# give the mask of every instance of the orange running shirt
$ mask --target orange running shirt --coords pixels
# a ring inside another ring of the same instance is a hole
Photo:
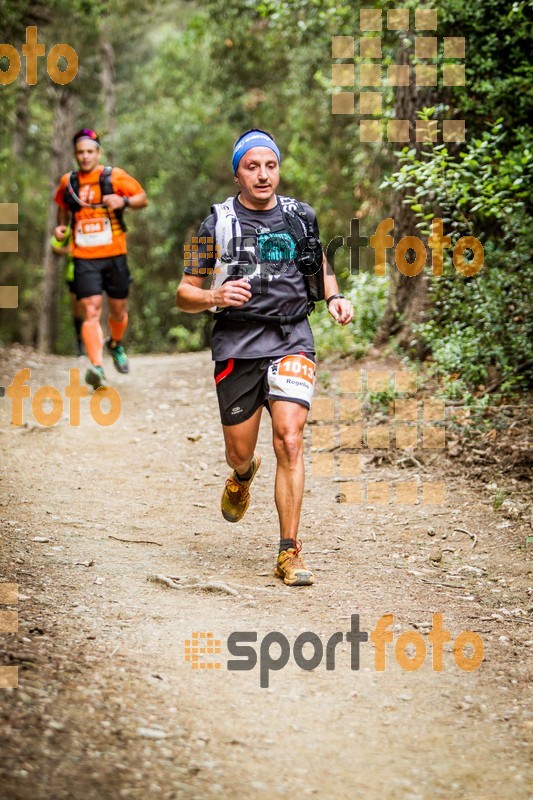
[[[126,241],[126,234],[121,228],[113,212],[103,208],[82,208],[74,216],[74,243],[71,255],[78,258],[93,259],[125,254],[127,250]],[[79,196],[82,201],[93,204],[101,202],[99,179],[104,166],[99,164],[96,169],[88,173],[79,172]],[[130,197],[144,191],[140,183],[121,168],[113,168],[111,179],[113,190],[117,195]],[[68,210],[69,206],[64,202],[64,195],[68,182],[69,172],[62,176],[54,198],[55,202],[62,208]],[[96,241],[110,239],[109,243],[86,246],[91,237]],[[84,245],[76,241],[76,234],[83,239]]]

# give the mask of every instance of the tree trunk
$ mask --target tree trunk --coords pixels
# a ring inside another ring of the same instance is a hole
[[[101,70],[100,75],[102,96],[102,100],[104,115],[104,122],[106,145],[105,144],[106,162],[112,164],[115,156],[116,116],[115,68],[115,58],[112,44],[108,36],[104,33],[100,44],[101,62]]]
[[[58,268],[63,259],[52,252],[49,243],[49,238],[57,222],[57,207],[52,196],[61,176],[69,169],[72,157],[71,136],[73,136],[79,102],[77,96],[66,88],[59,87],[51,89],[54,114],[54,120],[50,160],[50,198],[43,245],[43,276],[41,294],[41,305],[39,317],[38,348],[45,353],[53,352],[57,336],[59,296],[58,287]]]
[[[392,254],[389,268],[390,282],[386,309],[375,337],[374,344],[379,346],[385,343],[394,335],[402,348],[414,351],[419,358],[427,354],[413,332],[412,325],[423,320],[429,304],[428,297],[428,280],[426,268],[418,276],[410,277],[403,275],[397,268]],[[432,89],[416,87],[414,81],[414,69],[410,67],[411,77],[410,85],[395,87],[394,119],[399,120],[410,120],[410,146],[420,150],[422,143],[416,143],[415,128],[416,111],[432,104]],[[406,235],[417,236],[417,218],[408,205],[404,204],[405,193],[396,192],[393,201],[391,215],[395,224],[393,233],[395,245]],[[398,49],[397,64],[409,64],[409,55],[404,43],[400,38]],[[396,163],[394,169],[398,169],[400,164]]]
[[[405,276],[397,268],[394,262],[389,267],[389,290],[386,308],[374,341],[375,346],[385,344],[391,337],[395,337],[400,347],[406,350],[413,350],[418,357],[422,358],[427,354],[413,331],[412,325],[422,321],[429,306],[428,295],[428,280],[427,271],[423,270],[419,275],[412,277]],[[415,235],[417,219],[408,206],[402,205],[403,195],[399,193],[394,199],[392,217],[395,223],[394,233],[395,247],[404,236]]]
[[[20,83],[15,110],[15,118],[13,130],[12,145],[12,153],[15,160],[20,161],[23,159],[25,151],[29,126],[29,113],[30,87],[25,81]]]

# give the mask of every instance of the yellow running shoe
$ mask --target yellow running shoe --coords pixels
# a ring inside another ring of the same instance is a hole
[[[284,579],[284,583],[289,586],[299,586],[312,585],[314,582],[314,577],[311,571],[306,565],[303,559],[300,555],[301,545],[301,541],[295,541],[296,547],[281,551],[278,556],[277,564],[275,572],[276,576]]]
[[[237,522],[242,519],[249,506],[250,500],[249,488],[258,470],[261,463],[261,457],[258,455],[254,455],[251,465],[253,469],[252,475],[250,479],[246,481],[239,481],[235,470],[231,477],[227,479],[221,500],[221,507],[223,518],[229,522]]]

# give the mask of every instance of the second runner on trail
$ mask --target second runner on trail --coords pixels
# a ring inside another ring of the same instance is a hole
[[[95,130],[84,128],[73,136],[74,155],[80,170],[64,174],[56,191],[54,199],[58,206],[58,224],[54,231],[55,241],[62,245],[69,225],[73,232],[73,249],[74,273],[70,288],[79,302],[84,317],[81,334],[90,362],[85,379],[95,390],[107,385],[103,367],[103,352],[104,342],[100,319],[102,311],[102,295],[105,290],[108,299],[110,336],[105,340],[105,345],[112,358],[116,371],[127,374],[129,366],[122,340],[128,324],[127,301],[131,279],[127,262],[126,229],[124,215],[125,209],[142,209],[148,205],[147,196],[138,181],[122,169],[100,164],[100,140]]]

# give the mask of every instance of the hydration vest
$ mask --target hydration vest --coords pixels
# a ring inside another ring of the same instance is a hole
[[[308,301],[307,310],[297,315],[266,315],[234,308],[212,309],[218,322],[223,323],[240,322],[279,325],[284,335],[288,335],[296,323],[306,318],[314,309],[314,304],[325,298],[323,267],[323,251],[319,240],[313,232],[307,215],[301,203],[293,198],[278,196],[285,225],[295,244],[294,264],[304,278]],[[214,205],[211,209],[216,218],[215,235],[215,242],[219,255],[215,264],[211,288],[217,288],[223,284],[230,275],[238,274],[242,262],[239,258],[239,252],[251,252],[255,257],[255,247],[241,245],[242,233],[234,202],[235,197],[230,197],[223,203]]]
[[[73,215],[81,210],[82,207],[76,198],[79,197],[80,184],[78,171],[70,171],[67,186],[64,193],[64,201],[68,206]],[[111,177],[113,166],[105,165],[99,177],[99,184],[101,195],[102,196],[114,193]],[[127,232],[127,227],[124,218],[124,208],[112,210],[122,231]]]

